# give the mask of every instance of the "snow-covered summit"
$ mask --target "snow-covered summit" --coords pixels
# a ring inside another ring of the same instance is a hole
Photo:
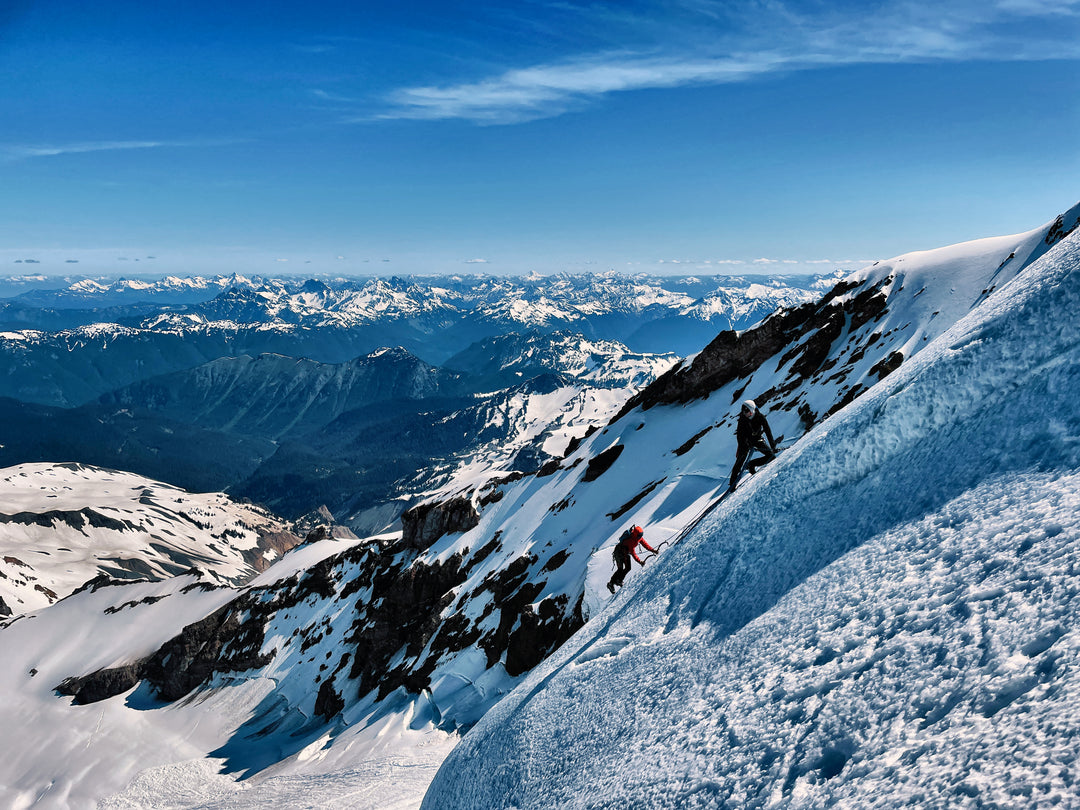
[[[806,302],[819,297],[821,277],[781,276],[766,284],[752,277],[677,278],[605,274],[537,279],[476,277],[361,279],[232,278],[192,281],[191,293],[203,292],[202,298],[173,303],[155,286],[156,293],[110,303],[109,294],[135,295],[134,288],[90,280],[62,302],[22,297],[0,302],[0,375],[8,381],[7,394],[23,401],[67,407],[80,405],[109,391],[160,374],[184,370],[221,357],[273,353],[307,357],[323,363],[341,363],[385,345],[399,345],[435,365],[487,338],[533,330],[548,332],[571,330],[595,341],[619,341],[637,352],[684,354],[698,349],[722,328],[747,328],[776,307]]]
[[[300,541],[282,522],[257,507],[235,503],[219,493],[195,494],[136,475],[75,464],[26,464],[0,470],[0,611],[7,615],[37,610],[63,598],[88,581],[102,575],[117,579],[163,579],[197,567],[212,583],[241,583],[251,578]]]

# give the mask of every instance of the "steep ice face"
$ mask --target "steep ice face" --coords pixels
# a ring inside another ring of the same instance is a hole
[[[1079,330],[1073,315],[1080,304],[1080,240],[1064,240],[995,291],[878,385],[830,418],[710,513],[680,544],[662,556],[477,725],[446,762],[425,800],[425,808],[477,805],[534,807],[576,803],[590,805],[711,806],[722,799],[743,806],[890,806],[946,797],[1041,806],[1069,800],[1071,777],[1064,769],[1077,719],[1075,661],[1080,649],[1069,629],[1077,619],[1080,476]],[[929,312],[945,312],[941,298]]]

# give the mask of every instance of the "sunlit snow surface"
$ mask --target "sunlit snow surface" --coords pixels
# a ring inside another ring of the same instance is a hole
[[[1080,242],[1074,235],[989,298],[980,308],[742,487],[628,588],[477,725],[445,762],[425,801],[425,807],[1022,807],[1075,805],[1080,643],[1075,627],[1080,603],[1080,407]]]
[[[196,566],[215,583],[240,583],[256,574],[255,562],[262,568],[279,555],[273,549],[260,547],[260,535],[285,532],[287,526],[261,508],[235,502],[220,493],[193,493],[134,474],[79,464],[28,463],[0,470],[0,596],[14,613],[38,609],[66,596],[94,577],[103,574],[122,579],[170,577]]]

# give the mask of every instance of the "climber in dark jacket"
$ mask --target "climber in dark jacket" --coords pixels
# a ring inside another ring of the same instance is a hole
[[[737,443],[737,454],[730,478],[729,492],[734,490],[743,467],[752,451],[757,450],[763,456],[752,460],[746,465],[751,474],[756,473],[757,469],[775,458],[777,450],[771,429],[765,417],[757,407],[753,400],[745,400],[742,405],[736,431]]]
[[[631,557],[641,565],[645,564],[637,555],[636,548],[639,544],[649,551],[655,553],[655,549],[644,540],[643,531],[640,526],[635,525],[623,532],[614,548],[613,555],[617,568],[606,586],[613,594],[616,586],[622,586],[624,579],[631,569]]]

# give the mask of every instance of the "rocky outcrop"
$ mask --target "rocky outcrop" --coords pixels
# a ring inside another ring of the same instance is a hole
[[[65,525],[85,533],[84,528],[101,528],[122,532],[142,528],[133,523],[109,517],[88,507],[80,510],[54,510],[42,512],[23,512],[10,515],[0,514],[0,524],[35,525],[48,528],[58,525]]]
[[[776,370],[788,365],[788,376],[785,384],[770,392],[749,392],[761,404],[788,389],[793,390],[802,381],[828,370],[826,366],[832,347],[841,337],[883,317],[887,311],[886,290],[893,280],[887,278],[852,295],[861,285],[857,282],[841,282],[820,301],[777,312],[758,325],[742,333],[731,331],[722,332],[688,364],[679,364],[627,401],[613,422],[638,407],[644,410],[663,404],[683,404],[692,400],[707,397],[714,391],[733,381],[746,377],[783,351]]]
[[[55,688],[59,694],[72,696],[76,704],[91,703],[123,693],[140,681],[146,681],[158,697],[166,701],[176,700],[208,682],[215,674],[240,672],[264,666],[272,660],[273,654],[260,653],[264,640],[267,620],[279,611],[295,605],[312,592],[326,594],[321,578],[326,574],[317,566],[298,577],[293,588],[253,589],[202,619],[189,625],[145,659],[118,667],[99,670],[87,675],[67,678]]]
[[[440,658],[436,652],[456,651],[473,642],[479,633],[463,635],[462,621],[443,620],[442,613],[453,601],[452,589],[461,584],[466,578],[462,556],[455,555],[444,563],[416,560],[399,568],[389,564],[367,568],[358,579],[349,584],[348,590],[370,588],[371,599],[359,613],[345,640],[355,651],[349,677],[356,680],[360,696],[376,688],[381,698],[401,687],[416,694],[429,686],[428,677]],[[421,655],[437,633],[441,636],[429,655],[421,659]],[[394,667],[389,664],[403,650],[403,660]]]
[[[265,571],[277,560],[288,551],[304,542],[299,536],[287,531],[278,531],[276,532],[260,532],[258,543],[255,548],[242,550],[243,559],[257,572]]]
[[[624,445],[616,445],[603,451],[589,461],[582,479],[583,482],[591,482],[597,479],[612,466],[624,450]]]
[[[422,503],[406,511],[401,517],[403,535],[402,540],[406,547],[419,551],[426,550],[443,535],[454,532],[464,532],[477,526],[479,522],[479,514],[471,500],[466,497],[457,497],[446,501]]]
[[[879,380],[883,379],[889,374],[898,369],[904,361],[904,356],[902,352],[894,351],[885,358],[873,366],[870,370],[871,373],[876,375]]]

